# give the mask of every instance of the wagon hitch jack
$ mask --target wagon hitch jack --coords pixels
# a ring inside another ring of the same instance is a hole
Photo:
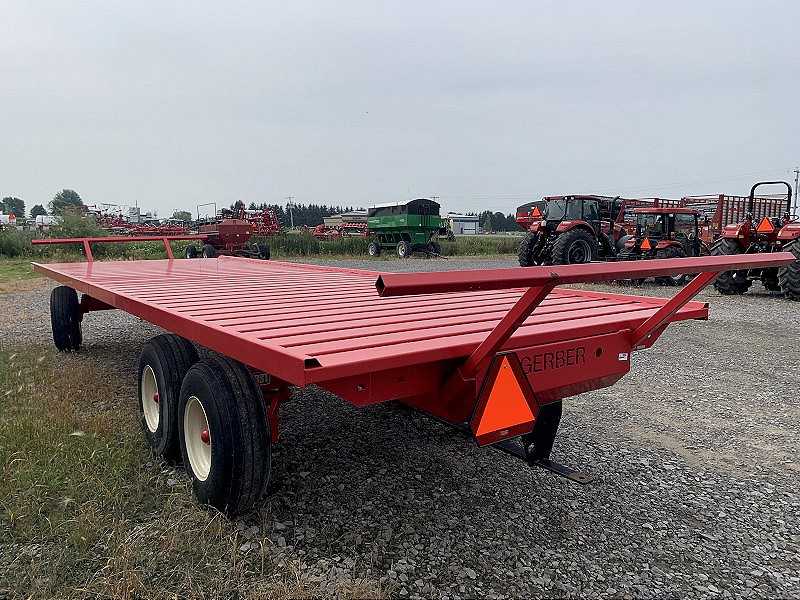
[[[541,467],[577,483],[586,484],[596,480],[596,476],[579,471],[550,459],[550,454],[552,449],[562,413],[562,400],[541,405],[536,420],[530,433],[521,436],[521,444],[516,440],[504,440],[491,446],[527,461],[529,465]]]

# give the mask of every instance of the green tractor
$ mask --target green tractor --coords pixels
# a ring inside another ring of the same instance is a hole
[[[394,251],[399,258],[409,258],[413,252],[425,252],[426,256],[439,255],[442,250],[438,241],[439,234],[446,233],[447,228],[439,213],[440,206],[437,202],[427,199],[415,199],[413,200],[378,204],[368,208],[367,227],[371,236],[367,251],[370,256],[377,256],[384,250]]]

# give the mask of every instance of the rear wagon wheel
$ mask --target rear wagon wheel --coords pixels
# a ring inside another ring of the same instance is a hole
[[[205,244],[202,249],[202,258],[216,258],[217,254],[214,246],[210,244]]]
[[[139,412],[140,422],[148,443],[155,453],[162,455],[166,459],[175,459],[179,454],[177,439],[177,420],[178,402],[182,381],[186,373],[198,359],[196,349],[189,341],[174,334],[163,334],[150,339],[142,350],[139,367]]]
[[[187,372],[181,388],[178,412],[178,424],[180,447],[185,469],[192,481],[194,492],[201,503],[210,505],[232,517],[253,507],[262,497],[269,478],[271,461],[271,440],[264,402],[259,388],[249,370],[244,365],[226,357],[211,357],[198,362]]]
[[[66,286],[58,286],[52,290],[50,299],[51,324],[54,343],[58,350],[69,352],[76,351],[81,347],[82,337],[80,307],[76,290]]]
[[[185,255],[187,259],[192,259],[197,257],[198,253],[197,248],[195,245],[191,244],[186,247]]]
[[[409,258],[412,253],[412,245],[409,241],[403,241],[398,242],[396,251],[398,258]]]

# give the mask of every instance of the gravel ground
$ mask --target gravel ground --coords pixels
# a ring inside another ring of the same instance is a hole
[[[239,549],[243,554],[267,543],[276,562],[285,564],[320,594],[329,594],[347,584],[377,586],[398,597],[660,597],[698,596],[795,598],[800,596],[800,495],[796,481],[800,472],[798,386],[800,379],[800,306],[754,286],[756,292],[742,297],[721,297],[711,288],[699,296],[712,304],[710,321],[672,324],[652,349],[634,353],[631,373],[611,388],[568,399],[552,458],[600,476],[593,484],[581,486],[490,449],[481,449],[433,420],[392,403],[359,409],[316,387],[301,390],[281,410],[281,443],[275,448],[271,493],[261,509],[271,516],[272,531],[260,531],[258,516],[236,524],[250,540]],[[119,409],[135,410],[136,368],[142,345],[160,330],[120,311],[88,315],[84,323],[85,350],[64,360],[95,361],[120,380]],[[24,343],[51,349],[48,313],[49,282],[38,281],[4,298],[0,311],[0,342],[5,350]],[[387,270],[433,270],[516,266],[513,259],[330,261],[326,264]],[[631,289],[594,285],[587,289],[669,296],[675,290],[648,284]]]

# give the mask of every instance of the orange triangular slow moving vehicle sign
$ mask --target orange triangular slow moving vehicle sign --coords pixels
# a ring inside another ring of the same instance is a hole
[[[771,233],[774,229],[773,225],[767,217],[764,217],[760,222],[757,228],[757,232],[762,233]]]
[[[541,213],[538,207],[539,206],[535,206],[531,214],[532,217],[540,217],[541,215]]]
[[[470,425],[479,445],[485,445],[530,432],[538,412],[538,404],[528,381],[515,354],[509,353],[496,356],[493,361],[482,387]]]
[[[641,245],[641,248],[646,250],[650,250],[652,247],[648,237],[646,237],[643,241]]]

